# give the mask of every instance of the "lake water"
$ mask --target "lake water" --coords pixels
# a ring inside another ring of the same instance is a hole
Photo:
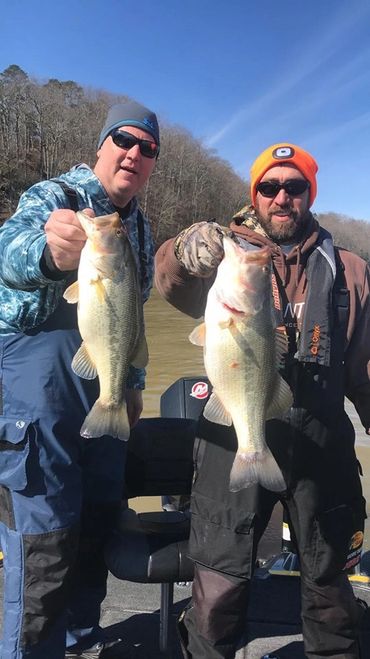
[[[202,349],[190,343],[188,339],[189,334],[198,322],[181,313],[160,298],[155,288],[150,299],[144,306],[145,311],[146,333],[149,349],[150,360],[147,369],[146,389],[144,393],[144,406],[143,417],[157,417],[160,413],[160,396],[173,382],[182,377],[204,375]],[[370,437],[365,434],[353,405],[348,401],[346,405],[348,413],[356,430],[356,451],[363,470],[362,484],[365,498],[370,502]],[[281,537],[281,511],[278,506],[270,527],[266,533],[267,542],[272,542]],[[139,510],[149,510],[160,509],[160,498],[148,498],[142,499],[136,499],[129,504]],[[370,550],[370,522],[367,520],[364,549]],[[367,504],[367,513],[370,517],[370,503]]]

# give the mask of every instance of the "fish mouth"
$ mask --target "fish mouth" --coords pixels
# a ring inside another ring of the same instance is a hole
[[[266,265],[271,262],[271,249],[267,246],[254,251],[247,251],[245,254],[245,262],[259,266],[262,265]],[[254,293],[256,292],[251,285],[247,286],[248,290]]]
[[[121,222],[119,214],[116,212],[110,215],[100,216],[93,218],[92,217],[93,223],[98,231],[100,229],[111,228],[117,228],[121,227]]]

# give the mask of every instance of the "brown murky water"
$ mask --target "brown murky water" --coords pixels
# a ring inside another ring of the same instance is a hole
[[[188,335],[198,322],[179,312],[161,299],[156,290],[153,290],[150,300],[145,305],[146,332],[149,348],[150,360],[147,370],[147,378],[146,389],[144,393],[144,417],[154,417],[159,416],[160,396],[174,381],[185,376],[195,376],[204,374],[202,350],[189,342]],[[362,480],[364,495],[368,501],[367,512],[370,517],[370,437],[366,436],[352,404],[348,402],[347,409],[356,430],[356,451],[364,473]],[[160,508],[160,500],[149,498],[143,499],[138,499],[129,504],[138,509],[154,510]],[[278,510],[274,522],[267,533],[268,540],[272,542],[281,537],[280,515]],[[370,550],[370,521],[366,528],[364,549]]]

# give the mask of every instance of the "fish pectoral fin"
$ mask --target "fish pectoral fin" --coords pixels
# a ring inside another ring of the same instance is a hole
[[[212,393],[203,411],[203,416],[208,420],[214,423],[226,426],[232,426],[232,419],[230,414],[225,408],[223,404],[219,398],[216,393]]]
[[[149,358],[149,353],[146,338],[144,333],[140,338],[137,349],[134,356],[131,361],[132,365],[137,368],[144,368],[148,364]]]
[[[293,403],[293,397],[291,389],[285,380],[278,374],[276,376],[276,385],[273,392],[273,396],[267,410],[266,419],[279,418],[284,416],[292,405]]]
[[[69,304],[76,303],[77,303],[79,299],[79,285],[78,281],[77,281],[73,283],[64,291],[63,296],[63,297]]]
[[[205,344],[205,342],[206,328],[205,323],[201,323],[200,325],[195,328],[194,329],[189,336],[189,341],[195,345],[202,346],[202,348]]]
[[[91,358],[87,350],[85,343],[83,342],[74,357],[72,361],[72,369],[80,378],[91,380],[97,377],[97,371],[96,367]]]
[[[262,451],[252,451],[248,452],[238,451],[235,457],[233,465],[230,474],[230,491],[235,492],[253,485],[258,484],[269,490],[278,492],[286,490],[286,484],[282,473],[270,449],[266,446]]]

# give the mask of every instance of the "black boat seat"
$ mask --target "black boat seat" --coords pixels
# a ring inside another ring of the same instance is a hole
[[[129,508],[122,512],[117,531],[110,540],[108,551],[109,569],[115,577],[131,581],[145,583],[170,583],[193,580],[193,562],[187,557],[188,541],[190,526],[190,519],[188,515],[179,511],[165,511],[137,513]]]
[[[174,583],[193,581],[193,563],[187,556],[187,549],[190,526],[190,511],[158,511],[138,513],[128,507],[123,509],[116,530],[108,540],[105,550],[105,558],[108,569],[116,578],[141,583],[161,583],[160,625],[159,644],[161,652],[167,652],[169,648],[169,618],[173,604]],[[139,496],[189,495],[193,472],[193,445],[196,424],[194,420],[181,418],[152,418],[140,420],[132,432],[128,444],[124,500]]]

